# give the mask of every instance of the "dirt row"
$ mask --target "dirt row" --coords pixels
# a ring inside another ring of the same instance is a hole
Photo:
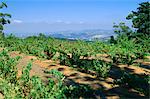
[[[48,70],[55,69],[61,72],[65,75],[66,79],[65,79],[67,84],[75,84],[73,83],[87,85],[91,86],[95,93],[94,95],[89,95],[89,98],[94,98],[98,99],[101,98],[114,99],[123,97],[134,98],[145,98],[145,96],[132,89],[128,88],[121,87],[117,85],[114,85],[113,82],[116,78],[116,77],[120,70],[125,70],[135,74],[141,75],[145,74],[150,75],[150,70],[148,69],[150,66],[150,62],[144,62],[142,61],[143,66],[146,66],[148,68],[143,67],[132,66],[120,65],[113,67],[112,72],[111,70],[112,75],[106,79],[97,78],[97,77],[91,74],[80,72],[72,68],[67,66],[59,65],[59,62],[50,60],[41,60],[34,56],[24,55],[26,54],[21,54],[18,52],[12,52],[10,53],[11,57],[21,56],[21,58],[18,63],[17,67],[19,72],[18,71],[18,75],[19,77],[24,66],[26,66],[32,59],[33,63],[32,70],[31,69],[30,75],[36,75],[40,76],[43,80],[43,81],[50,77],[49,76],[49,75],[44,73],[44,70]]]

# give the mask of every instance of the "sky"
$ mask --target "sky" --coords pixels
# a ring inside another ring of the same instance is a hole
[[[126,20],[126,17],[129,13],[137,8],[139,3],[146,1],[147,0],[0,0],[1,1],[5,1],[8,6],[8,8],[2,10],[2,12],[6,12],[11,14],[12,16],[11,20],[11,24],[5,26],[5,32],[18,33],[24,33],[28,32],[32,33],[43,32],[50,32],[59,31],[74,30],[95,29],[100,29],[109,30],[113,29],[113,23],[125,22],[130,25],[131,23],[132,22]]]

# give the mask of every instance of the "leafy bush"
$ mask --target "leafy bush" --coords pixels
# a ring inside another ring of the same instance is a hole
[[[119,39],[118,43],[119,42],[121,43],[116,44],[112,44],[109,49],[108,54],[111,59],[112,59],[113,63],[121,63],[129,65],[132,65],[136,59],[143,58],[145,52],[143,50],[142,46],[140,44],[136,44],[133,40],[128,40],[128,37],[127,39],[126,35],[124,39]]]
[[[70,59],[70,58],[66,53],[62,52],[61,52],[59,57],[60,63],[60,65],[64,65],[71,66]]]
[[[150,79],[149,75],[138,76],[138,75],[126,73],[127,72],[123,72],[123,73],[120,79],[117,79],[115,82],[115,84],[124,85],[128,86],[130,88],[134,88],[136,90],[140,91],[140,92],[145,94],[145,95],[149,96],[150,92],[149,94]]]
[[[96,72],[98,76],[106,78],[104,77],[108,77],[111,66],[111,65],[103,61],[99,60],[93,60],[93,63],[94,69]]]
[[[42,98],[49,98],[53,99],[55,98],[59,99],[61,98],[65,98],[64,91],[65,93],[66,88],[63,84],[62,82],[64,78],[63,74],[62,76],[58,71],[55,70],[51,71],[48,72],[55,76],[55,80],[56,79],[59,81],[57,82],[53,82],[55,81],[49,78],[48,81],[49,81],[48,84],[43,83],[41,79],[39,77],[35,76],[30,77],[30,71],[32,67],[32,64],[30,63],[27,65],[25,69],[23,69],[21,77],[18,78],[17,75],[18,73],[16,67],[16,63],[18,59],[19,58],[10,58],[6,51],[5,50],[0,53],[0,87],[0,91],[4,96],[6,98],[35,98],[33,99]]]
[[[82,97],[83,98],[94,98],[89,96],[92,94],[94,94],[93,90],[92,89],[89,85],[71,85],[71,87],[70,85],[65,93],[66,95],[69,99],[78,99]]]
[[[74,49],[72,52],[72,54],[71,61],[73,65],[80,65],[80,59],[81,53],[79,49]]]
[[[18,61],[19,57],[14,58],[10,58],[10,56],[8,54],[6,50],[3,50],[0,54],[0,77],[4,78],[10,82],[12,83],[16,83],[17,75],[16,77],[17,73],[17,67],[16,69],[17,59]]]
[[[44,53],[46,54],[47,58],[48,59],[52,59],[56,53],[57,52],[54,48],[47,46],[44,48]]]

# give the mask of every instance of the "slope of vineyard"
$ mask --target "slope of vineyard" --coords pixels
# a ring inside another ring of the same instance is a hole
[[[87,92],[88,96],[80,96],[84,98],[89,97],[94,98],[92,97],[98,98],[102,97],[109,98],[120,98],[122,97],[131,98],[135,97],[140,98],[145,98],[145,95],[141,93],[140,93],[132,88],[126,87],[124,86],[114,85],[114,81],[119,77],[119,73],[123,70],[127,71],[133,74],[141,75],[146,74],[146,75],[150,75],[150,70],[145,68],[134,66],[121,65],[117,65],[112,68],[110,72],[110,76],[109,76],[105,79],[101,78],[97,78],[94,71],[90,73],[79,72],[81,71],[64,65],[60,65],[58,61],[38,59],[38,57],[26,55],[25,54],[14,51],[12,52],[11,52],[8,54],[12,57],[20,56],[21,58],[18,62],[17,66],[19,73],[18,71],[18,76],[21,76],[21,72],[24,66],[26,66],[32,59],[33,64],[32,68],[30,72],[30,76],[37,75],[42,78],[43,82],[47,82],[47,78],[52,77],[44,72],[44,70],[50,70],[55,69],[61,72],[65,75],[65,81],[64,79],[66,85],[77,85],[75,86],[82,85],[89,85],[92,89],[90,92],[90,94],[88,93]],[[138,62],[140,62],[145,66],[150,67],[150,61],[149,63],[147,58],[147,62],[146,62],[142,60]],[[106,57],[106,55],[103,55],[101,56]]]
[[[91,41],[80,40],[58,39],[47,36],[41,33],[36,36],[31,36],[24,38],[20,38],[13,35],[14,34],[8,35],[4,34],[4,25],[10,24],[11,15],[7,13],[0,12],[0,99],[89,99],[106,99],[121,98],[129,99],[131,98],[146,99],[150,98],[150,50],[150,27],[149,29],[150,24],[149,20],[150,4],[149,2],[141,2],[139,6],[136,11],[133,11],[125,18],[132,21],[132,28],[131,28],[122,22],[117,25],[115,23],[113,27],[114,29],[115,36],[111,36],[109,39],[100,41],[98,38]],[[7,3],[6,5],[3,1],[0,5],[0,9],[7,8]],[[84,34],[82,39],[88,39]],[[90,37],[93,35],[89,35]]]

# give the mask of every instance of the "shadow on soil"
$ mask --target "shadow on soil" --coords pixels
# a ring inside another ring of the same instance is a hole
[[[146,80],[145,82],[145,77],[149,75],[144,75],[136,74],[134,71],[134,69],[129,69],[131,68],[126,67],[123,69],[116,65],[113,65],[109,73],[109,77],[107,78],[112,78],[115,82],[111,82],[107,81],[104,79],[97,78],[93,78],[88,76],[80,77],[81,76],[77,73],[73,73],[68,76],[66,76],[66,78],[64,82],[65,85],[73,87],[71,89],[66,92],[66,96],[72,98],[80,98],[82,97],[84,99],[97,99],[101,98],[103,99],[107,99],[107,97],[117,96],[119,98],[131,98],[144,99],[148,99],[149,93],[149,85]],[[96,75],[96,73],[92,71],[89,71],[88,68],[91,68],[91,64],[93,60],[94,59],[80,59],[79,61],[80,66],[77,64],[73,64],[77,70],[81,72],[93,76],[91,75]],[[108,89],[101,84],[97,83],[95,83],[95,86],[90,84],[84,84],[78,83],[75,81],[79,79],[82,79],[82,82],[93,82],[97,80],[100,82],[102,81],[107,83],[108,84],[116,84],[118,85],[109,89]],[[65,68],[59,68],[56,70],[61,71],[65,71]],[[50,78],[52,76],[46,76],[46,78]],[[144,95],[140,93],[141,91],[145,94],[146,95]],[[98,88],[93,88],[96,86]],[[124,73],[126,73],[125,77],[124,74]],[[120,81],[121,82],[116,82],[118,81]],[[143,92],[148,91],[145,93]],[[83,64],[86,63],[86,65]],[[72,77],[74,78],[69,78]]]
[[[146,64],[148,65],[142,64],[140,64],[140,66],[141,68],[150,69],[150,65]]]
[[[65,85],[70,86],[71,85],[73,87],[71,91],[70,89],[66,94],[67,97],[74,98],[81,98],[82,97],[84,99],[90,99],[88,98],[92,99],[96,99],[100,97],[104,99],[105,99],[105,97],[102,91],[104,88],[102,85],[98,84],[99,88],[99,89],[94,90],[90,85],[86,84],[82,84],[74,82],[74,80],[70,79],[66,79],[65,81]]]

